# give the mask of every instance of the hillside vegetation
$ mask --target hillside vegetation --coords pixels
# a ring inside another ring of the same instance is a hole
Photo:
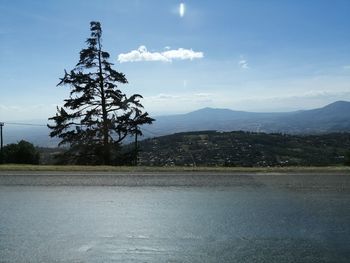
[[[273,134],[246,132],[228,132],[203,131],[197,132],[179,133],[145,140],[140,143],[139,165],[162,166],[232,166],[255,167],[284,166],[316,166],[339,165],[349,161],[347,156],[350,149],[350,133],[336,133],[321,135],[310,135],[304,136],[280,134]]]

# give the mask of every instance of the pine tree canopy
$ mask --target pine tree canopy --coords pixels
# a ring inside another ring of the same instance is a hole
[[[66,155],[72,163],[95,164],[119,164],[118,159],[122,141],[129,135],[143,135],[139,127],[144,124],[150,124],[154,121],[147,112],[143,112],[143,107],[139,100],[143,97],[139,94],[135,94],[129,97],[120,90],[119,85],[129,83],[123,73],[118,72],[112,68],[113,64],[108,61],[110,54],[102,50],[102,31],[100,23],[94,21],[90,23],[91,36],[86,40],[87,48],[80,50],[80,58],[74,69],[69,72],[65,71],[64,76],[57,85],[70,87],[70,93],[69,98],[65,99],[63,107],[57,107],[57,112],[55,116],[50,118],[55,124],[47,126],[51,129],[50,136],[61,138],[60,145],[64,145],[69,147]]]

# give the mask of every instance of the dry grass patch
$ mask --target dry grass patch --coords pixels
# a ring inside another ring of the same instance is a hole
[[[28,165],[6,164],[2,164],[0,167],[0,171],[43,171],[66,172],[142,172],[216,172],[239,173],[276,173],[299,172],[317,173],[338,172],[350,172],[350,167],[346,166],[311,167],[184,167],[180,166],[164,167],[138,166],[90,166],[68,165]]]

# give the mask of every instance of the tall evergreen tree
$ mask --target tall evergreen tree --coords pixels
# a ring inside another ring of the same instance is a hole
[[[113,64],[108,61],[110,54],[102,50],[102,31],[100,23],[94,21],[90,23],[91,36],[86,40],[87,48],[81,50],[80,55],[80,59],[74,69],[69,72],[66,71],[58,86],[69,86],[71,90],[69,98],[64,100],[64,104],[62,108],[57,107],[57,112],[55,116],[48,119],[54,121],[55,125],[47,125],[51,130],[50,136],[53,137],[57,136],[61,139],[60,144],[70,146],[66,154],[75,163],[98,164],[111,164],[115,163],[121,143],[128,135],[137,135],[141,133],[137,126],[145,124],[150,124],[155,120],[148,116],[148,112],[142,112],[143,107],[139,100],[143,97],[137,93],[128,97],[119,89],[118,84],[127,84],[127,80],[124,74],[112,69]]]

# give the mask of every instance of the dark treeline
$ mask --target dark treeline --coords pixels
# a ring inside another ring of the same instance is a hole
[[[40,160],[40,154],[38,148],[34,147],[34,145],[26,141],[22,140],[20,142],[13,144],[9,144],[3,147],[2,151],[0,154],[0,163],[25,164],[39,164]]]
[[[350,165],[350,133],[336,133],[320,135],[310,135],[304,136],[242,132],[225,132],[204,131],[196,132],[181,133],[144,140],[139,143],[139,152],[138,164],[150,166],[235,166],[249,167],[290,166],[298,165],[307,166]],[[3,163],[39,164],[72,164],[61,157],[67,149],[63,148],[53,148],[35,147],[30,143],[23,140],[18,143],[6,145],[3,150]],[[120,165],[133,165],[134,144],[132,143],[124,146],[120,154]]]

